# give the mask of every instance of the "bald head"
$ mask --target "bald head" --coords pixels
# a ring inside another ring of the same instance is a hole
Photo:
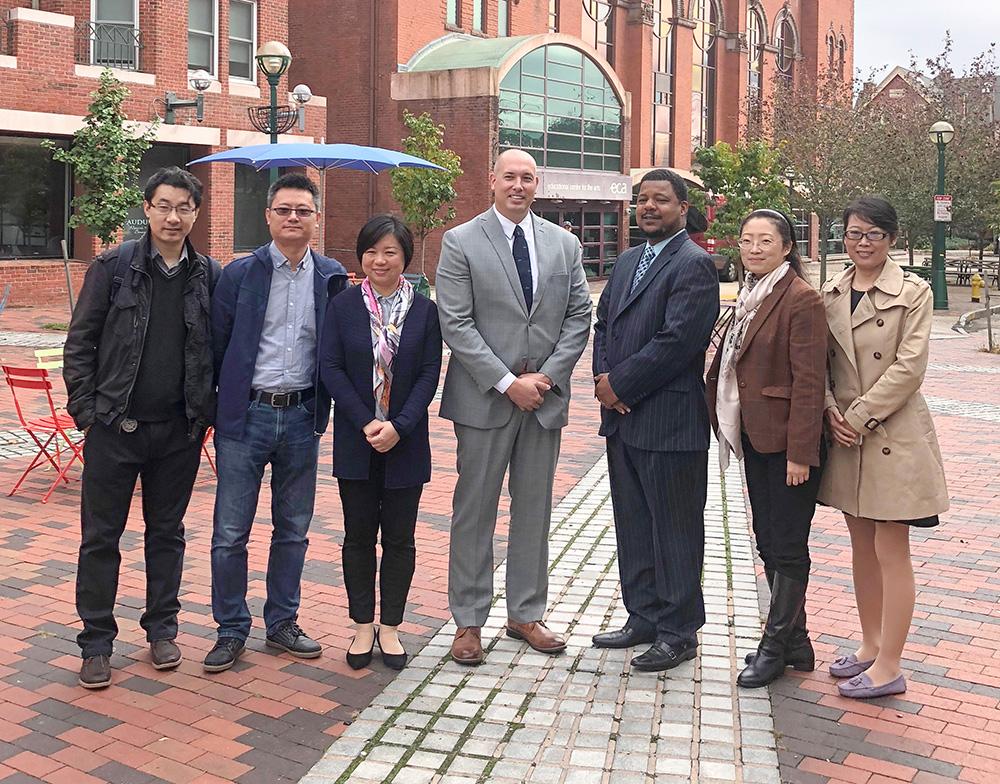
[[[505,217],[515,223],[520,223],[528,213],[538,185],[536,161],[529,153],[519,149],[509,149],[498,155],[489,179],[497,210]]]

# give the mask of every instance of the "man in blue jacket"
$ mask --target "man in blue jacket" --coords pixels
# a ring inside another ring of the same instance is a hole
[[[272,531],[266,581],[267,597],[263,610],[267,645],[301,658],[319,657],[322,648],[297,625],[301,579],[315,497],[319,438],[329,422],[330,398],[319,377],[318,359],[327,301],[347,286],[346,270],[339,262],[310,251],[309,244],[316,230],[319,193],[315,184],[302,174],[285,174],[270,186],[265,215],[273,241],[225,267],[212,303],[212,335],[218,393],[215,440],[218,474],[211,555],[213,615],[218,626],[218,641],[204,661],[204,670],[214,673],[231,668],[242,652],[252,624],[247,602],[247,544],[256,509],[264,466],[271,465]]]

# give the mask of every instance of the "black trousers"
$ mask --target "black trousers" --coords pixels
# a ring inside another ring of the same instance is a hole
[[[140,621],[149,642],[177,637],[178,598],[185,546],[183,521],[200,463],[201,439],[189,440],[187,419],[177,418],[170,421],[143,423],[130,434],[97,422],[89,429],[85,443],[81,498],[82,537],[79,552],[76,588],[76,607],[84,627],[77,639],[84,657],[110,655],[118,629],[113,613],[117,592],[121,559],[119,543],[125,528],[137,479],[141,476],[146,576],[146,607]]]
[[[630,624],[638,629],[655,633],[658,640],[671,644],[685,645],[695,643],[697,630],[706,622],[701,584],[704,553],[704,512],[707,495],[707,451],[660,452],[638,449],[625,444],[617,434],[606,439],[623,601],[630,616]]]
[[[808,481],[798,486],[787,486],[787,453],[759,453],[754,449],[747,436],[743,433],[744,468],[753,517],[752,523],[758,552],[766,568],[801,582],[807,582],[811,564],[808,545],[811,523],[815,510],[826,446],[821,446],[821,467],[811,467]]]
[[[368,480],[338,480],[344,515],[345,536],[342,551],[342,563],[351,619],[356,623],[373,623],[375,614],[376,542],[381,531],[382,558],[379,570],[380,622],[394,627],[401,623],[415,567],[415,526],[423,485],[391,489],[385,487],[385,456],[375,452],[372,457]]]

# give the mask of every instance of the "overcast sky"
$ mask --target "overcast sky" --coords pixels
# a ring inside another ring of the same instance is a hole
[[[950,30],[953,39],[952,62],[958,72],[968,65],[972,58],[994,42],[1000,43],[1000,0],[855,0],[855,69],[865,79],[872,68],[900,65],[909,68],[911,50],[920,63],[942,51],[945,30]]]

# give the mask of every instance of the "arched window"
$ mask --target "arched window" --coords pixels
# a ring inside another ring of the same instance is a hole
[[[673,0],[656,0],[653,29],[654,58],[653,89],[653,137],[651,166],[670,166],[672,161],[671,150],[671,137],[673,117],[673,86],[674,64],[673,27]]]
[[[622,171],[622,106],[611,84],[593,59],[566,45],[553,44],[530,51],[507,73],[500,85],[499,106],[499,150],[521,147],[531,153],[539,166],[617,172]]]
[[[787,11],[781,14],[778,19],[776,41],[777,55],[776,62],[779,78],[788,85],[792,84],[794,76],[794,65],[797,46],[795,29],[791,18]]]
[[[838,55],[837,66],[838,74],[841,80],[845,79],[846,73],[846,50],[847,46],[845,38],[841,37],[838,43]]]
[[[764,22],[758,9],[752,6],[748,8],[747,23],[748,73],[748,85],[751,98],[759,98],[762,83],[763,63],[763,48],[765,41]]]
[[[610,0],[582,0],[584,12],[582,16],[582,25],[581,38],[596,49],[599,55],[612,64],[614,63],[614,17],[613,8]]]
[[[718,17],[713,0],[691,0],[689,16],[695,24],[693,32],[694,36],[692,86],[692,148],[712,145],[715,140],[716,40]]]

